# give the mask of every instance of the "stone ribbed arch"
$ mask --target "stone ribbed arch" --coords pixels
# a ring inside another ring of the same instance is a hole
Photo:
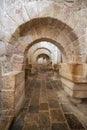
[[[72,50],[70,50],[70,48],[73,48],[72,44],[73,45],[76,47],[73,49],[74,51],[75,49],[76,53],[80,53],[81,44],[82,44],[84,40],[84,44],[86,41],[85,42],[86,35],[83,35],[87,32],[85,31],[84,30],[84,25],[86,26],[86,20],[85,20],[82,22],[82,14],[83,10],[79,10],[74,8],[70,8],[69,6],[65,5],[61,5],[60,3],[52,1],[47,1],[41,0],[43,1],[29,1],[31,2],[25,1],[16,1],[16,2],[5,9],[6,13],[5,18],[6,19],[4,23],[5,29],[6,32],[5,37],[2,38],[2,42],[3,40],[12,44],[12,40],[14,44],[14,42],[15,38],[16,40],[20,37],[20,33],[19,26],[26,23],[27,22],[33,20],[33,19],[42,18],[50,17],[56,19],[60,21],[66,25],[68,25],[63,28],[63,32],[65,32],[68,38],[69,36],[71,40],[71,44],[70,44],[66,47],[68,51],[69,49],[70,51],[68,53],[69,55]],[[79,30],[80,27],[81,29],[81,31],[77,31]],[[86,12],[86,9],[84,9],[84,12]],[[79,24],[81,23],[83,23],[83,24]],[[76,51],[77,50],[78,50],[78,52]],[[16,30],[16,34],[15,32]]]
[[[50,57],[46,54],[43,53],[43,54],[38,55],[36,59],[36,64],[44,64],[45,62],[45,66],[48,62],[49,64],[49,61],[51,61]],[[41,60],[43,57],[43,62],[41,62]],[[44,61],[44,59],[45,59],[45,60]]]
[[[52,57],[52,51],[51,53],[50,49],[43,47],[39,47],[32,51],[32,47],[31,47],[28,52],[27,56],[28,58],[28,62],[32,62],[31,63],[33,62],[33,57],[34,59],[35,53],[38,53],[36,52],[44,50],[48,51],[48,52]],[[30,52],[30,50],[31,50],[31,51]]]
[[[9,17],[9,19],[6,24],[13,25],[13,29],[7,28],[8,34],[7,36],[6,34],[6,39],[9,43],[14,44],[19,41],[22,46],[25,46],[21,44],[26,44],[26,43],[24,39],[28,40],[24,37],[27,35],[30,39],[28,45],[31,41],[33,42],[36,40],[44,38],[51,39],[56,42],[58,47],[61,46],[62,46],[62,48],[60,47],[62,51],[63,54],[65,50],[65,53],[68,58],[68,62],[72,62],[72,59],[75,59],[76,62],[81,61],[80,57],[79,57],[81,52],[79,39],[78,38],[79,32],[75,31],[74,30],[78,22],[78,9],[77,11],[68,7],[69,6],[61,6],[58,3],[50,1],[34,1],[30,2],[17,2],[6,10],[7,14],[7,17]],[[74,55],[75,58],[71,58],[74,57],[71,55]],[[78,49],[75,48],[79,47],[78,48]],[[19,40],[21,39],[22,41]],[[10,19],[11,17],[11,21]]]
[[[58,46],[58,47],[64,55],[66,57],[67,57],[66,53],[63,47],[64,46],[60,46],[62,45],[58,43],[51,38],[50,38],[46,36],[45,38],[40,37],[39,36],[37,40],[36,37],[34,41],[28,36],[26,36],[26,37],[22,39],[22,38],[19,39],[15,46],[17,49],[17,53],[21,55],[22,55],[26,54],[31,47],[35,44],[39,42],[45,41],[50,42],[57,46]]]
[[[35,62],[36,64],[37,58],[38,56],[42,54],[46,54],[49,58],[50,57],[51,60],[51,55],[48,50],[42,49],[38,50],[34,53],[34,54],[32,59],[34,64]]]
[[[75,16],[79,14],[75,14],[79,11],[74,10],[74,9],[64,5],[62,6],[59,4],[55,2],[51,1],[47,1],[41,0],[43,1],[38,1],[24,2],[20,1],[22,2],[17,2],[10,6],[10,7],[6,9],[6,14],[8,15],[6,15],[8,20],[6,21],[8,25],[14,25],[13,30],[9,28],[11,28],[11,26],[9,26],[8,31],[7,29],[9,36],[8,38],[11,38],[11,36],[19,26],[27,22],[28,21],[29,21],[36,18],[51,17],[59,20],[63,22],[68,25],[73,29],[76,25],[78,21],[78,17]],[[15,37],[18,37],[18,35],[15,35]]]
[[[47,41],[50,41],[57,45],[58,47],[66,57],[67,57],[68,61],[72,61],[72,57],[74,54],[75,59],[79,59],[77,60],[79,61],[80,49],[80,43],[78,35],[79,35],[79,31],[78,34],[74,31],[73,30],[76,26],[78,22],[77,11],[65,6],[62,7],[55,3],[56,2],[47,1],[44,3],[43,1],[39,2],[38,1],[36,2],[32,2],[26,3],[23,5],[22,6],[22,2],[17,5],[17,8],[11,8],[12,9],[10,12],[10,9],[8,10],[7,11],[10,17],[11,18],[18,23],[16,27],[14,25],[14,27],[16,31],[13,31],[16,33],[14,33],[10,31],[9,37],[8,38],[10,43],[14,45],[15,45],[19,52],[25,52],[25,50],[30,44],[40,40],[43,41],[43,39],[50,39]],[[20,15],[20,11],[22,13],[21,17],[19,17]],[[78,51],[75,49],[78,45]],[[24,15],[24,14],[26,14],[26,19]],[[50,13],[50,9],[51,11],[53,13]],[[15,13],[18,11],[19,13]],[[20,9],[19,7],[21,7],[21,10]],[[12,14],[9,13],[11,12]],[[15,20],[14,18],[15,15]],[[12,6],[14,7],[14,5]],[[24,13],[23,11],[24,9]],[[23,9],[22,7],[23,6]]]
[[[36,59],[37,62],[39,58],[43,57],[47,59],[48,60],[50,60],[50,58],[47,54],[41,53],[43,54],[38,55]]]
[[[35,44],[31,47],[29,49],[27,54],[28,60],[28,62],[31,62],[32,61],[32,57],[34,53],[38,50],[43,49],[48,50],[51,54],[53,58],[51,59],[55,59],[53,60],[57,61],[57,59],[56,55],[58,54],[59,50],[55,45],[49,42],[48,42],[44,41],[46,42],[40,42]]]
[[[35,50],[34,50],[33,54],[37,51],[42,49],[47,50],[51,55],[52,51],[51,53],[50,49],[44,47],[40,47],[38,48]]]
[[[48,50],[49,52],[52,53],[52,51],[51,48],[53,48],[54,47],[54,44],[48,42],[39,42],[39,43],[37,43],[30,47],[28,51],[28,55],[33,55],[38,49],[45,49]],[[55,47],[56,47],[56,46]]]
[[[72,49],[74,51],[75,42],[74,44],[73,44],[72,40],[73,42],[72,38],[68,37],[68,33],[64,32],[63,30],[66,26],[65,24],[58,20],[51,18],[42,18],[40,19],[35,19],[19,27],[20,33],[20,39],[19,37],[18,41],[15,41],[16,43],[13,43],[15,44],[17,43],[19,45],[17,46],[16,47],[20,46],[19,47],[21,48],[23,46],[24,49],[24,45],[25,43],[25,46],[27,41],[29,45],[30,40],[32,42],[36,41],[34,40],[43,39],[50,39],[51,43],[53,41],[55,41],[56,44],[54,45],[58,46],[58,47],[61,51],[62,53],[66,53],[65,56],[68,55],[66,56],[70,55],[71,57],[72,53]],[[74,33],[73,38],[73,39],[77,39],[77,37]],[[80,43],[78,42],[75,44],[77,45]],[[74,54],[78,55],[75,51]],[[70,29],[72,28],[67,27]],[[12,43],[12,38],[11,41]],[[29,42],[28,41],[29,39]],[[79,54],[79,51],[78,52]]]

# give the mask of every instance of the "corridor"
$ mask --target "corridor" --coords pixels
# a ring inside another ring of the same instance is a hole
[[[87,0],[0,0],[0,130],[87,130]]]
[[[87,128],[84,123],[80,119],[80,117],[78,118],[75,112],[75,108],[74,110],[72,106],[67,98],[69,98],[63,90],[60,80],[60,76],[58,79],[59,80],[53,80],[53,78],[51,72],[41,73],[38,72],[38,74],[34,76],[29,77],[26,84],[26,100],[24,106],[21,110],[20,112],[15,119],[10,129],[11,130],[87,130]]]

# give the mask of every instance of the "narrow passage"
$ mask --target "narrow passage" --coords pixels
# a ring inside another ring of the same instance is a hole
[[[40,74],[40,72],[37,76],[29,77],[26,87],[26,100],[23,108],[18,115],[15,120],[13,124],[10,129],[11,130],[86,130],[83,125],[78,119],[73,112],[69,105],[67,100],[64,98],[62,98],[60,93],[63,91],[60,80],[60,78],[57,80],[52,80],[51,75],[50,73],[44,73]]]

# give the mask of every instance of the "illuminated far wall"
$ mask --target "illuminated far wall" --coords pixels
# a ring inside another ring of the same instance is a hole
[[[42,57],[38,59],[37,62],[39,64],[47,64],[48,60],[47,62],[47,59],[45,59]]]
[[[33,63],[34,52],[38,50],[36,49],[45,48],[47,49],[51,52],[50,57],[50,58],[53,64],[56,64],[61,62],[61,55],[62,55],[59,49],[53,44],[49,42],[40,42],[32,46],[29,50],[27,55],[28,61],[28,63]],[[42,52],[38,54],[40,54],[43,52],[41,51]],[[39,52],[40,52],[40,51],[39,50]]]

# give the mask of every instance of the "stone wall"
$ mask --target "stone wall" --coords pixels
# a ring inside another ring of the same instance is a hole
[[[61,64],[61,68],[60,72],[63,77],[67,78],[72,81],[74,82],[78,82],[82,83],[80,82],[86,83],[87,81],[87,64],[81,63],[64,63],[66,64]]]

